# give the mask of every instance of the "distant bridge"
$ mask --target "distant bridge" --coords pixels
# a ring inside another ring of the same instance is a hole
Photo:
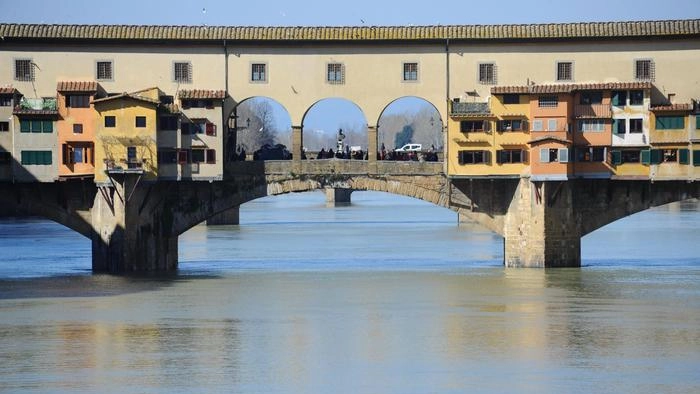
[[[227,169],[227,180],[211,182],[193,181],[141,181],[139,173],[116,173],[111,175],[111,186],[97,186],[91,179],[62,181],[53,183],[0,183],[0,216],[39,216],[55,221],[92,239],[92,267],[95,272],[123,273],[145,271],[170,271],[178,268],[178,236],[197,224],[210,220],[226,223],[227,217],[237,218],[238,207],[243,203],[271,195],[327,189],[380,191],[416,198],[450,209],[479,223],[504,237],[504,264],[509,267],[537,267],[580,266],[580,237],[616,220],[651,207],[700,196],[700,183],[681,181],[650,182],[585,179],[556,182],[535,182],[526,177],[451,179],[444,175],[443,163],[425,162],[401,162],[328,159],[231,163]]]

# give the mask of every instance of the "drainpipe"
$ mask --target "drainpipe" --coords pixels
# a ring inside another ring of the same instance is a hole
[[[444,134],[443,137],[443,163],[444,161],[443,170],[446,175],[448,171],[449,145],[449,142],[447,137],[449,120],[450,92],[450,73],[449,42],[449,38],[446,38],[445,48],[446,62],[446,99],[445,104],[446,106],[445,119],[443,119]]]
[[[11,163],[11,176],[12,182],[14,185],[15,181],[15,170],[16,164],[14,163],[18,160],[16,160],[15,149],[15,133],[14,116],[11,116],[7,119],[9,119],[11,135],[11,156],[12,154]]]

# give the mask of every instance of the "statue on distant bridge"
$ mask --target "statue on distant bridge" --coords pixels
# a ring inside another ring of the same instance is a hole
[[[341,127],[338,132],[337,143],[337,147],[336,151],[339,152],[343,152],[344,149],[343,148],[344,143],[343,142],[345,138],[345,133],[344,135],[343,131]]]

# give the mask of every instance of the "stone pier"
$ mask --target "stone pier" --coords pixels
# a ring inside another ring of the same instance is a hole
[[[352,189],[342,188],[325,188],[326,198],[326,206],[330,207],[347,206],[351,204],[351,194],[353,191]]]
[[[239,225],[239,218],[240,206],[236,206],[215,215],[206,220],[206,224],[209,226],[214,225]]]

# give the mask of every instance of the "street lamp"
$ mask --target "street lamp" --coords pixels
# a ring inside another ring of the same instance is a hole
[[[246,121],[246,128],[248,129],[250,128],[250,124],[251,122],[250,118],[247,118]]]

